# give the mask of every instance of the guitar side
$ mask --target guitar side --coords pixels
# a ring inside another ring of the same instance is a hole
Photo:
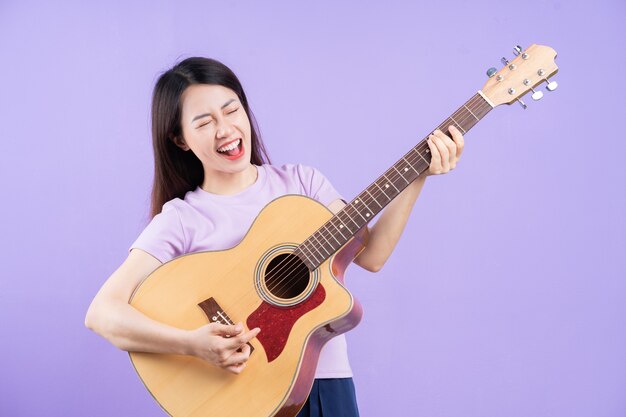
[[[234,322],[247,322],[253,314],[261,330],[259,337],[251,342],[253,350],[245,370],[238,376],[190,356],[138,353],[129,354],[134,366],[147,388],[167,413],[173,416],[295,416],[306,400],[312,384],[320,351],[325,342],[357,325],[362,315],[361,305],[343,286],[344,271],[363,246],[358,239],[352,239],[337,253],[317,268],[314,292],[309,299],[317,299],[317,305],[298,314],[298,306],[284,307],[271,306],[259,294],[255,281],[259,275],[260,262],[272,248],[299,245],[332,216],[328,209],[312,199],[301,196],[285,196],[275,200],[263,209],[240,244],[228,250],[195,253],[182,256],[164,264],[156,270],[138,287],[129,303],[152,319],[178,328],[193,329],[208,323],[209,319],[199,304],[212,297]],[[281,317],[300,314],[290,328]]]

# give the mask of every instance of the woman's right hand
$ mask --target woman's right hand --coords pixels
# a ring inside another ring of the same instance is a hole
[[[250,347],[247,343],[259,334],[260,329],[256,328],[249,331],[244,331],[244,327],[240,322],[236,325],[225,325],[218,323],[210,323],[189,332],[189,337],[190,354],[206,361],[216,366],[237,374],[242,372],[250,355]]]

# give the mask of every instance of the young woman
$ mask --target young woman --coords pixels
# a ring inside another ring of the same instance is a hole
[[[317,200],[337,213],[345,204],[335,189],[319,171],[303,165],[271,166],[269,162],[241,84],[233,72],[218,61],[205,58],[188,58],[160,76],[155,87],[152,106],[152,129],[155,160],[155,173],[152,193],[151,222],[132,245],[128,257],[103,285],[90,305],[85,322],[87,326],[122,350],[192,355],[234,373],[243,373],[250,351],[247,343],[263,329],[245,330],[241,323],[230,326],[212,323],[190,331],[171,327],[148,318],[128,304],[131,294],[148,275],[163,263],[183,254],[206,250],[218,250],[233,247],[242,239],[258,213],[270,201],[284,194],[304,194]],[[428,142],[432,153],[432,160],[428,173],[419,177],[389,204],[369,231],[368,245],[353,262],[370,271],[379,271],[396,245],[427,175],[445,173],[454,168],[460,157],[464,143],[461,132],[450,128],[452,139],[439,130],[430,135]],[[344,335],[333,338],[322,350],[312,392],[299,416],[357,416],[358,412]]]

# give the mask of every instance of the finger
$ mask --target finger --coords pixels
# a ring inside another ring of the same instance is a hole
[[[450,154],[449,150],[443,140],[435,134],[433,136],[433,141],[437,147],[438,150],[441,157],[441,165],[442,173],[447,173],[450,169],[450,162],[449,160]]]
[[[258,335],[260,331],[260,328],[256,328],[246,332],[244,332],[237,336],[229,339],[226,345],[228,349],[236,350],[247,344],[247,343]]]
[[[442,142],[446,147],[448,153],[448,157],[446,158],[449,163],[449,170],[454,168],[456,165],[456,145],[454,141],[448,136],[439,130],[436,130],[435,133],[436,135]],[[443,153],[442,156],[443,159]]]
[[[431,160],[429,168],[429,172],[436,175],[441,173],[441,156],[439,152],[437,147],[433,141],[434,136],[430,135],[427,141],[431,154]]]
[[[251,346],[248,344],[244,344],[244,345],[240,347],[240,348],[235,351],[237,352],[248,352],[248,355],[251,351]]]
[[[239,323],[235,325],[226,325],[219,323],[214,323],[214,333],[226,337],[230,337],[235,336],[239,334],[243,331],[243,324]]]
[[[231,355],[223,361],[221,362],[221,366],[224,367],[228,367],[233,365],[240,364],[247,362],[250,356],[250,351],[248,348],[246,351],[238,352],[236,352]]]
[[[246,365],[245,363],[238,363],[240,364],[235,364],[224,368],[231,372],[237,374],[239,374],[245,369]]]
[[[459,129],[452,125],[450,125],[448,129],[452,136],[452,138],[456,144],[457,148],[457,150],[456,154],[457,160],[459,159],[464,148],[464,139],[463,135]]]

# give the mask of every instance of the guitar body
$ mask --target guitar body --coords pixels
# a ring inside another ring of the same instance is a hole
[[[183,329],[194,329],[226,315],[232,323],[243,322],[248,329],[260,327],[262,332],[250,343],[253,349],[245,370],[238,376],[191,356],[138,353],[129,354],[134,366],[147,388],[167,413],[173,416],[295,416],[306,400],[312,385],[320,351],[328,340],[357,326],[362,314],[361,306],[342,284],[345,269],[363,247],[357,236],[346,243],[341,249],[312,272],[306,271],[306,277],[288,286],[283,285],[289,278],[288,254],[333,216],[328,209],[310,198],[290,195],[275,200],[263,209],[240,244],[228,250],[195,253],[182,256],[164,264],[156,270],[139,286],[129,303],[154,320]],[[282,270],[279,281],[269,282],[264,278],[269,272]],[[217,314],[209,305],[217,306]]]

